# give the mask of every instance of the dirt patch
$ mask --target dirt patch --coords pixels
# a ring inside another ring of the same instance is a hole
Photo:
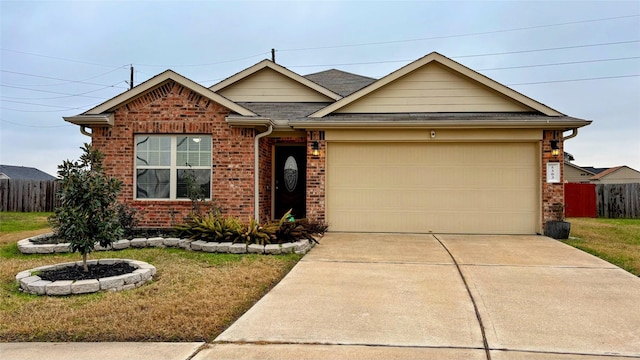
[[[88,266],[88,272],[84,272],[83,267],[78,265],[61,268],[60,269],[43,271],[38,275],[41,279],[50,281],[67,280],[82,280],[97,279],[128,274],[136,270],[136,268],[127,263],[117,263],[113,264],[96,264]]]

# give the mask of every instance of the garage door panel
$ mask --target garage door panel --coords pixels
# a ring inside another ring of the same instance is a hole
[[[536,159],[536,143],[503,143],[499,144],[479,143],[329,143],[327,154],[327,219],[333,231],[410,232],[479,233],[535,233],[537,221],[538,166]]]

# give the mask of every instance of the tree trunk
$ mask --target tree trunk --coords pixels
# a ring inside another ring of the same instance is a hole
[[[88,272],[87,259],[87,253],[84,253],[83,256],[83,268],[84,272]]]

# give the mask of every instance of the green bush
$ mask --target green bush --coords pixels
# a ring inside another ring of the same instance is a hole
[[[177,226],[180,236],[189,238],[193,240],[200,240],[212,242],[226,242],[264,245],[271,243],[286,243],[306,239],[318,243],[313,235],[322,234],[327,230],[327,226],[322,223],[306,219],[294,220],[288,211],[279,221],[272,222],[262,225],[252,218],[246,223],[242,223],[239,219],[232,217],[223,217],[218,210],[204,215],[194,212],[186,219],[185,223]]]

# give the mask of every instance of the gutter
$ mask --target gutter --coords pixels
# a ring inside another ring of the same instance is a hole
[[[259,140],[264,137],[272,133],[273,129],[273,125],[269,123],[267,130],[263,132],[256,135],[254,139],[254,218],[257,222],[259,219],[259,174]]]
[[[567,130],[589,125],[592,121],[581,120],[555,121],[551,122],[546,120],[512,121],[508,120],[494,121],[452,120],[434,120],[432,121],[325,121],[291,121],[290,124],[294,129],[320,129],[324,130],[333,128],[338,129],[404,129],[427,128],[449,128],[468,129],[491,128],[529,128],[560,129]]]
[[[578,128],[574,128],[570,130],[572,130],[572,134],[568,135],[570,136],[563,137],[563,142],[572,138],[576,137],[578,134]]]

